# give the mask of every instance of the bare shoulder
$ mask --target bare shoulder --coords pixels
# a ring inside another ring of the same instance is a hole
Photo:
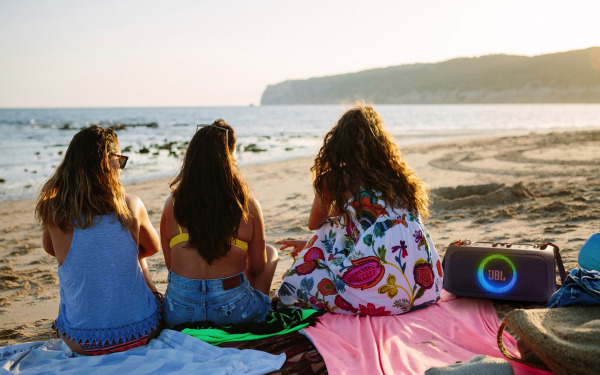
[[[249,213],[250,215],[254,217],[258,216],[262,216],[262,212],[260,204],[257,198],[251,197],[248,205]]]
[[[165,203],[163,209],[163,215],[168,214],[173,215],[174,209],[173,197],[170,193],[169,196],[166,198]]]
[[[143,202],[141,200],[138,196],[131,194],[126,193],[125,196],[125,200],[128,207],[131,213],[135,216],[140,212],[140,209],[144,208]]]

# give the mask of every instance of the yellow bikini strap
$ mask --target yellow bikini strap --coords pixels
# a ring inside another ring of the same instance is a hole
[[[182,231],[182,229],[179,223],[177,223],[178,228],[179,232],[179,234],[180,234],[184,233]],[[175,197],[172,197],[173,207],[175,206]]]

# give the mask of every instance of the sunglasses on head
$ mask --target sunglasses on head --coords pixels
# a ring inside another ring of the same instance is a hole
[[[209,124],[201,124],[196,126],[196,132],[200,129],[206,127],[212,127],[220,130],[225,131],[226,137],[226,145],[228,145],[228,129],[217,125]]]
[[[120,169],[124,169],[126,165],[128,160],[128,156],[111,153],[109,154],[111,155],[118,158],[119,160],[119,165]]]

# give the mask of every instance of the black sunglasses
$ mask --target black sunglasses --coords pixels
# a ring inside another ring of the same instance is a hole
[[[116,157],[119,159],[119,165],[120,169],[124,169],[126,165],[128,160],[128,156],[111,153],[109,154]]]
[[[201,124],[196,126],[196,132],[200,129],[206,127],[211,127],[216,128],[220,130],[225,131],[226,138],[225,139],[225,144],[228,145],[228,129],[217,125],[209,124]]]

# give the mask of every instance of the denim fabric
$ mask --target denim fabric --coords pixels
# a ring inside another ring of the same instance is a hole
[[[222,279],[190,279],[179,276],[173,272],[169,271],[167,291],[163,300],[163,314],[165,322],[169,327],[185,323],[205,321],[210,321],[220,325],[248,322],[260,322],[264,320],[271,306],[271,299],[261,292],[251,287],[243,272],[239,274],[242,278],[241,286],[228,290],[222,290]]]
[[[581,268],[576,268],[568,275],[563,285],[558,291],[553,294],[548,302],[547,308],[562,307],[572,305],[600,305],[600,272],[598,271]]]

